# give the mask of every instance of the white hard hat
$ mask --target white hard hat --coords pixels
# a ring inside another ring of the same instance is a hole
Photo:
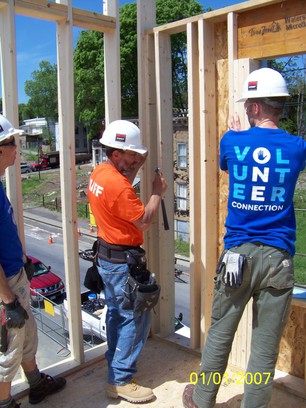
[[[99,142],[106,146],[122,150],[129,150],[134,151],[141,154],[145,154],[148,150],[147,148],[141,145],[141,137],[139,128],[131,122],[126,120],[117,120],[110,123],[106,128]]]
[[[243,89],[242,98],[236,101],[239,102],[245,102],[247,99],[258,98],[288,97],[289,95],[287,87],[285,80],[281,74],[277,71],[270,68],[261,68],[250,73],[245,82]]]
[[[4,116],[1,113],[0,115],[0,143],[14,135],[22,133],[22,130],[18,129],[15,129],[8,119]]]

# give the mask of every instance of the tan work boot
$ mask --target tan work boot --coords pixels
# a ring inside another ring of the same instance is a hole
[[[149,388],[138,385],[135,381],[131,381],[131,382],[122,386],[119,386],[108,384],[106,390],[108,396],[112,398],[116,398],[120,397],[130,402],[145,402],[150,400],[154,398],[153,391]]]

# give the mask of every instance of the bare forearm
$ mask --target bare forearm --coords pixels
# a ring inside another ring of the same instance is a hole
[[[145,207],[145,211],[142,217],[139,219],[134,223],[138,229],[142,230],[143,231],[147,231],[150,227],[157,212],[158,211],[161,200],[161,196],[157,194],[152,194],[149,200],[149,201]]]
[[[7,279],[5,275],[4,271],[1,265],[0,266],[0,296],[1,300],[5,303],[9,303],[13,301],[16,297],[14,293],[13,293],[8,284]]]

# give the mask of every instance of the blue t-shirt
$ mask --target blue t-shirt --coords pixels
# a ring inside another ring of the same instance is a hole
[[[293,198],[296,182],[300,172],[305,167],[306,153],[306,145],[302,138],[291,135],[280,129],[271,129],[254,127],[244,131],[228,131],[220,141],[220,169],[229,171],[229,184],[228,213],[225,225],[227,230],[224,237],[225,249],[248,242],[259,242],[287,250],[293,256],[295,252],[296,226],[293,202]]]
[[[24,263],[23,260],[23,252],[22,245],[18,233],[16,224],[14,220],[13,209],[4,191],[3,186],[1,181],[0,184],[0,263],[5,273],[6,277],[12,276],[18,273]]]

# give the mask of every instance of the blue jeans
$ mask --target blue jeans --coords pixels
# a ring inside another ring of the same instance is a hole
[[[129,269],[127,264],[116,264],[100,259],[98,269],[104,283],[105,298],[107,306],[106,323],[108,349],[106,353],[106,358],[108,362],[108,383],[114,385],[124,385],[130,382],[133,376],[136,372],[136,363],[148,336],[151,324],[151,311],[140,313],[134,313],[133,310],[126,310],[122,309],[125,283],[127,278]]]
[[[219,378],[223,376],[225,372],[234,336],[245,307],[250,299],[253,298],[252,334],[251,351],[245,375],[244,390],[244,396],[241,406],[243,408],[266,408],[271,398],[272,385],[281,336],[288,317],[294,281],[293,274],[293,261],[291,256],[284,250],[260,244],[248,243],[230,249],[231,251],[245,255],[247,260],[244,267],[242,285],[236,289],[226,287],[223,282],[221,274],[216,276],[212,312],[211,326],[208,333],[202,356],[201,372],[193,396],[195,402],[199,408],[211,408],[215,406],[216,397],[220,384]],[[219,381],[213,381],[215,377]]]

